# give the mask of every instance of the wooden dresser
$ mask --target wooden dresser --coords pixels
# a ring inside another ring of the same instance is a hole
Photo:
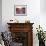
[[[33,29],[32,25],[34,24],[32,23],[6,23],[10,26],[9,27],[8,26],[9,30],[12,34],[12,39],[15,39],[13,41],[20,43],[24,43],[23,44],[22,46],[33,46],[33,30],[31,29]]]

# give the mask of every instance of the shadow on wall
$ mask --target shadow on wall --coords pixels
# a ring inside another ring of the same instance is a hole
[[[46,0],[40,0],[40,11],[45,14],[46,14]]]
[[[2,31],[2,0],[0,0],[0,31]]]

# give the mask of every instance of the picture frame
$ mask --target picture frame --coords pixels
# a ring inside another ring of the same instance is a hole
[[[14,5],[14,16],[26,16],[27,14],[27,5]]]

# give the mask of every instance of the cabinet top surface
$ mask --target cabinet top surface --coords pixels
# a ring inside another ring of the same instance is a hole
[[[18,25],[23,24],[21,25],[25,24],[29,24],[33,25],[35,23],[6,23],[9,25],[20,24]]]

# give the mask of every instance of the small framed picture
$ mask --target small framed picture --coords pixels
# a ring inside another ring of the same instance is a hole
[[[14,8],[14,15],[17,16],[22,16],[25,15],[23,16],[27,15],[27,5],[15,5]]]

